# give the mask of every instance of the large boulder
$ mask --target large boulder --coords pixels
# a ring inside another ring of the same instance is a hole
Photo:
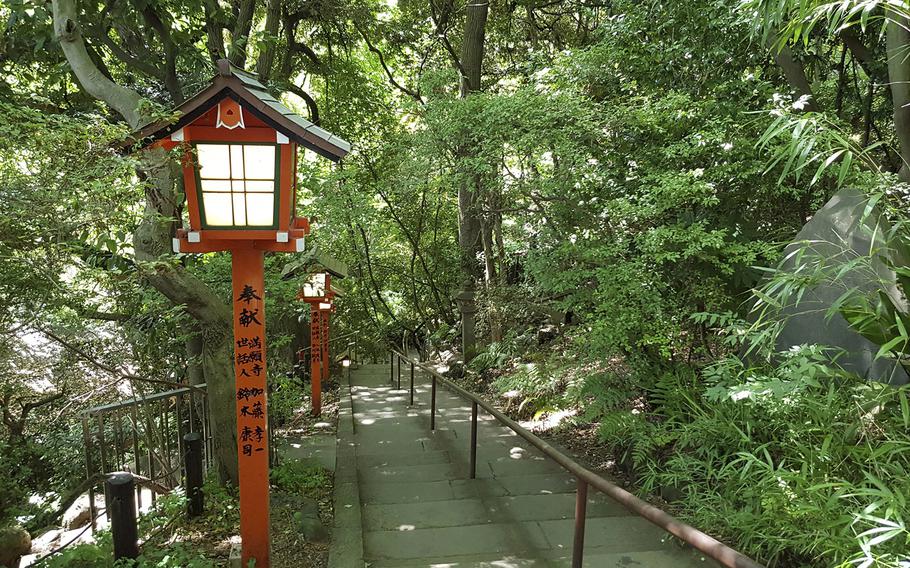
[[[880,287],[896,305],[906,308],[906,300],[897,288],[895,274],[878,256],[871,256],[872,275],[868,270],[852,270],[833,282],[825,281],[808,289],[799,304],[783,306],[783,314],[788,318],[777,339],[776,348],[781,352],[801,344],[820,344],[842,349],[844,353],[836,360],[844,369],[867,379],[904,385],[910,379],[902,367],[893,361],[875,357],[880,346],[859,335],[839,313],[827,318],[826,313],[848,288],[857,288],[866,292]],[[835,194],[805,225],[786,249],[782,270],[803,274],[819,266],[833,273],[843,263],[860,255],[869,255],[874,246],[879,251],[885,244],[882,235],[890,230],[887,221],[877,208],[866,211],[869,202],[866,196],[857,190],[845,189]],[[801,249],[802,254],[793,254]]]
[[[22,556],[28,554],[31,550],[31,538],[29,533],[22,527],[15,526],[0,529],[0,566],[7,568],[19,568],[20,560]]]

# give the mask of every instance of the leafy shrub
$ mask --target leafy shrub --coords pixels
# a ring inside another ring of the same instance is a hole
[[[673,487],[683,495],[676,508],[682,518],[774,566],[900,565],[910,560],[907,550],[910,487],[906,482],[910,461],[908,386],[897,389],[847,375],[827,361],[824,348],[811,346],[780,354],[781,364],[750,368],[724,359],[708,369],[706,383],[689,381],[686,373],[666,373],[649,393],[649,415],[621,410],[605,417],[599,433],[609,446],[631,454],[642,493]]]
[[[502,367],[511,357],[508,347],[501,342],[493,342],[488,346],[486,350],[476,355],[469,363],[468,368],[473,371],[480,373],[492,369]]]
[[[59,553],[39,562],[36,566],[40,568],[213,568],[218,564],[181,543],[176,543],[165,546],[146,546],[142,548],[139,558],[134,561],[129,560],[113,561],[113,548],[110,532],[99,533],[96,543],[84,543],[67,548]]]
[[[320,492],[331,485],[331,476],[325,469],[320,466],[298,461],[287,461],[272,469],[270,474],[271,482],[281,490],[315,497]]]

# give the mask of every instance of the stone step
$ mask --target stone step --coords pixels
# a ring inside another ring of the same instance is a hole
[[[384,504],[368,503],[363,505],[362,512],[364,528],[369,531],[407,531],[419,529],[447,527],[484,522],[493,523],[493,518],[480,498],[464,499],[442,500],[433,502]]]
[[[552,568],[552,563],[544,559],[519,558],[504,553],[491,555],[487,554],[438,558],[382,560],[370,563],[370,568]]]
[[[599,552],[597,547],[587,547],[583,556],[583,568],[714,568],[719,565],[710,560],[684,550],[660,551],[647,551],[612,553]],[[554,568],[572,568],[571,550],[569,554],[547,559],[547,566]]]
[[[645,519],[637,516],[628,515],[619,517],[596,517],[587,519],[585,537],[587,547],[599,554],[606,554],[648,551],[673,550],[676,546],[669,535]],[[567,550],[571,551],[574,537],[574,519],[541,520],[537,523],[546,536],[549,543],[549,548]]]
[[[380,531],[364,531],[364,545],[365,557],[372,560],[393,559],[421,559],[472,554],[498,554],[506,552],[518,555],[522,552],[531,553],[536,549],[549,548],[548,542],[537,523],[533,522],[520,523],[486,524],[408,530]]]
[[[388,466],[427,465],[428,464],[451,463],[451,459],[448,451],[442,450],[425,451],[418,452],[396,452],[374,453],[357,453],[357,464],[360,469]]]
[[[431,463],[433,464],[397,466],[385,466],[369,468],[360,474],[362,478],[366,478],[372,483],[406,483],[449,480],[456,479],[465,475],[460,468],[450,463]]]
[[[363,502],[390,503],[409,503],[478,497],[482,495],[490,497],[497,496],[566,494],[575,495],[575,481],[564,476],[542,475],[530,475],[523,477],[510,477],[498,479],[457,479],[417,482],[404,480],[396,481],[378,479],[367,476],[359,478]]]
[[[360,484],[361,492],[362,503],[392,504],[442,501],[475,497],[478,495],[476,487],[463,482],[443,481],[437,481],[413,483],[373,483],[368,480],[361,480]]]
[[[361,520],[364,562],[371,568],[566,568],[570,567],[577,481],[559,466],[539,453],[520,437],[482,412],[479,417],[477,479],[468,479],[470,452],[470,404],[442,388],[438,391],[436,431],[429,430],[429,386],[426,376],[416,378],[415,405],[409,406],[409,366],[402,367],[401,389],[390,383],[387,363],[352,372],[353,435],[344,443],[345,458],[356,467],[356,483],[360,505],[357,511],[344,511]],[[593,490],[588,500],[584,567],[591,568],[655,568],[713,566],[686,550],[682,549],[664,532]]]
[[[364,525],[368,530],[406,530],[486,523],[521,521],[574,519],[575,495],[561,494],[547,495],[530,495],[483,497],[411,503],[367,503],[362,506]],[[628,512],[620,506],[597,498],[588,498],[587,518],[626,516]]]

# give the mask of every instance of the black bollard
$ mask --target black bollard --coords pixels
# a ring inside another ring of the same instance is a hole
[[[185,466],[185,484],[187,499],[187,517],[192,518],[202,515],[204,507],[203,480],[203,461],[202,440],[201,433],[193,432],[184,436]]]
[[[117,472],[109,475],[105,483],[105,488],[110,508],[108,512],[111,525],[115,560],[123,558],[134,559],[139,556],[138,541],[138,534],[135,498],[135,481],[131,473],[125,472]]]

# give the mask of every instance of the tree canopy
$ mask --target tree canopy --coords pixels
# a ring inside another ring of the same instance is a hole
[[[592,426],[644,494],[672,486],[684,495],[673,505],[684,517],[773,566],[897,566],[907,561],[907,390],[844,373],[829,348],[807,345],[779,354],[769,336],[784,317],[763,308],[795,301],[821,276],[787,279],[776,271],[785,247],[812,215],[843,187],[858,188],[885,212],[895,248],[905,247],[906,193],[910,172],[910,7],[905,0],[694,0],[689,2],[556,0],[238,0],[11,0],[0,6],[3,34],[0,43],[0,274],[1,324],[0,521],[35,512],[29,494],[66,490],[78,477],[73,412],[93,404],[185,383],[209,384],[220,479],[236,482],[229,303],[230,267],[226,254],[174,255],[170,239],[185,223],[185,198],[174,157],[163,152],[125,153],[118,143],[139,126],[162,116],[207,85],[220,58],[253,73],[292,110],[354,144],[340,166],[301,151],[297,213],[313,220],[313,249],[301,257],[267,257],[272,374],[289,374],[308,313],[295,298],[297,269],[313,264],[316,250],[331,254],[352,268],[337,318],[339,335],[355,331],[380,356],[387,345],[407,343],[427,352],[462,351],[467,372],[494,395],[519,392],[524,419],[563,408],[577,410],[575,427]],[[882,346],[878,356],[906,363],[906,300],[852,288],[830,313]],[[823,277],[835,281],[861,261],[833,266]]]

